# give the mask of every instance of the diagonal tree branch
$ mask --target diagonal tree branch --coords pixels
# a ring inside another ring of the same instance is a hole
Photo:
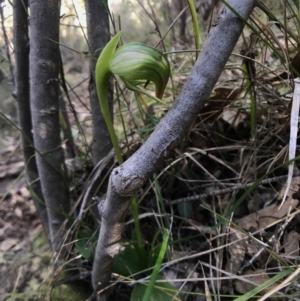
[[[228,0],[227,2],[238,14],[234,13],[227,7],[223,7],[210,32],[199,57],[187,81],[172,107],[143,146],[123,164],[113,170],[110,179],[106,199],[98,205],[102,220],[95,256],[93,268],[93,285],[95,291],[105,287],[110,277],[113,259],[121,250],[120,240],[125,218],[130,202],[130,198],[162,163],[169,157],[176,146],[184,137],[209,96],[221,73],[244,27],[243,19],[247,20],[255,4],[255,0]]]

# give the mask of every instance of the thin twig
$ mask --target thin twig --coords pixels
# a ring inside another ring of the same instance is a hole
[[[247,189],[248,188],[255,184],[255,182],[250,182],[252,183],[242,184],[237,184],[236,186],[219,190],[214,190],[208,193],[204,193],[197,195],[187,197],[174,200],[169,202],[168,205],[170,206],[181,203],[185,202],[200,201],[205,198],[220,195],[226,194],[237,190]],[[262,180],[260,184],[261,185],[262,185],[275,182],[286,179],[289,175],[281,175],[283,176],[279,176]],[[300,175],[300,173],[298,173],[293,175],[293,177],[296,177]]]

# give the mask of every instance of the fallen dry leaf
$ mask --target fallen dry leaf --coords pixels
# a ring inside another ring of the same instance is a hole
[[[15,215],[20,218],[24,217],[23,216],[23,213],[21,209],[18,207],[16,207],[14,211]]]
[[[299,200],[293,198],[293,194],[299,190],[300,177],[293,177],[290,187],[286,200],[280,209],[279,209],[281,201],[285,192],[285,186],[284,184],[279,194],[279,201],[256,212],[250,214],[242,218],[235,219],[234,222],[240,227],[246,230],[250,230],[251,228],[258,229],[267,228],[271,224],[284,217],[288,214],[290,210],[294,209],[299,204]]]
[[[230,229],[230,233],[231,231],[230,238],[230,242],[236,241],[236,243],[232,244],[230,244],[227,248],[228,251],[230,255],[230,257],[227,262],[226,266],[226,270],[234,274],[237,274],[243,262],[246,250],[246,241],[248,237],[246,235],[231,228]]]
[[[294,230],[291,230],[288,234],[286,231],[284,238],[284,247],[285,253],[287,256],[298,257],[299,255],[299,248],[300,234]]]
[[[257,286],[262,284],[268,280],[270,279],[270,278],[266,272],[266,271],[262,269],[259,269],[255,271],[249,270],[244,273],[245,278],[246,278],[257,285],[252,284],[248,282],[244,282],[240,280],[236,280],[235,283],[235,288],[239,293],[244,294],[255,288]],[[265,293],[274,288],[278,285],[276,283],[269,286],[264,290],[263,289],[262,293]],[[278,298],[275,300],[279,300]]]
[[[294,209],[298,205],[299,201],[293,199],[289,199],[285,201],[279,211],[278,209],[281,203],[275,203],[256,212],[242,218],[239,218],[234,221],[238,226],[246,230],[255,229],[263,229],[269,227],[273,223],[287,215],[290,209]]]
[[[230,242],[237,241],[233,244],[230,244],[227,248],[227,250],[230,256],[228,257],[226,265],[225,270],[229,272],[234,275],[238,274],[239,270],[243,263],[246,251],[246,243],[247,237],[246,235],[231,228],[228,230],[231,232],[229,238]],[[232,280],[229,280],[229,290],[230,294],[234,293],[232,286]]]
[[[6,239],[0,243],[0,250],[6,252],[8,251],[18,243],[19,241],[18,239],[8,238]]]

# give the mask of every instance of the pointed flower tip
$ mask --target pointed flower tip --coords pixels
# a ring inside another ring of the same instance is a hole
[[[165,56],[158,50],[144,44],[138,43],[132,43],[130,44],[126,44],[120,47],[116,50],[115,54],[110,63],[110,69],[112,73],[119,75],[129,89],[133,90],[142,80],[147,81],[152,81],[156,87],[156,96],[161,99],[167,84],[170,74],[170,68],[169,63]]]

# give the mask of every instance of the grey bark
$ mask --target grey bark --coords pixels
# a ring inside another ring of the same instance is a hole
[[[62,91],[59,88],[59,106],[61,114],[62,119],[60,123],[63,134],[63,136],[66,141],[66,145],[65,150],[66,154],[66,158],[70,159],[75,157],[75,145],[72,133],[71,125],[69,119],[69,117],[67,113],[67,108]]]
[[[37,151],[36,155],[39,174],[43,193],[48,213],[51,246],[54,251],[57,251],[63,239],[65,232],[62,226],[65,220],[65,214],[68,214],[70,205],[68,195],[68,187],[65,174],[63,152],[61,147],[59,117],[58,73],[59,63],[59,24],[60,0],[46,0],[40,1],[30,0],[30,83],[31,109],[35,147]]]
[[[111,140],[103,117],[100,108],[95,85],[95,71],[96,61],[102,50],[110,39],[109,22],[109,17],[107,0],[85,0],[85,4],[87,19],[87,31],[90,50],[92,57],[90,60],[90,78],[89,87],[90,99],[92,114],[93,138],[92,153],[94,166],[111,150],[112,146]],[[109,91],[108,96],[110,110],[112,115],[113,107],[113,94]],[[107,88],[111,91],[111,85]]]
[[[181,15],[180,19],[179,32],[179,39],[186,43],[186,40],[187,36],[185,35],[186,27],[186,23],[187,13],[186,11]],[[177,0],[175,3],[176,11],[178,15],[184,8],[187,5],[187,1],[185,0]]]
[[[40,183],[36,162],[32,131],[32,127],[30,106],[29,83],[29,48],[28,25],[28,0],[15,0],[13,4],[14,36],[15,73],[15,81],[16,85],[15,89],[15,93],[17,100],[18,119],[21,130],[21,135],[23,155],[25,163],[25,167],[26,181],[29,189],[33,192],[32,195],[34,203],[41,218],[43,226],[47,233],[49,232],[48,221],[48,217]]]
[[[94,290],[99,290],[105,287],[110,277],[113,259],[121,250],[120,240],[125,218],[130,202],[130,198],[161,165],[161,163],[169,157],[176,146],[184,137],[209,96],[221,73],[244,27],[244,21],[226,7],[222,8],[210,32],[198,59],[180,94],[175,101],[173,106],[162,120],[143,146],[123,164],[113,170],[110,178],[106,199],[100,203],[98,207],[102,218],[102,222],[94,259],[92,278]],[[227,0],[228,4],[246,21],[254,7],[255,0],[242,1],[238,0]]]

